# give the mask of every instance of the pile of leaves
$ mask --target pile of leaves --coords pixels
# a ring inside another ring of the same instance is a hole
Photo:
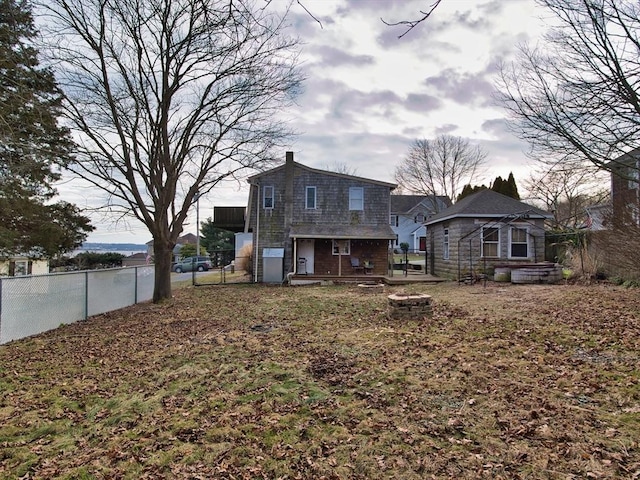
[[[0,347],[0,478],[232,478],[239,479],[454,478],[526,479],[640,478],[640,299],[635,290],[609,286],[464,285],[404,286],[406,292],[433,295],[433,318],[391,322],[387,317],[387,294],[399,292],[398,287],[367,295],[354,286],[312,287],[269,287],[244,285],[178,289],[173,300],[161,305],[145,304],[113,312]]]

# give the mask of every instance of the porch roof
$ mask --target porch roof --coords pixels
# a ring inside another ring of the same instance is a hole
[[[385,224],[381,225],[355,225],[325,224],[315,224],[313,225],[295,225],[291,226],[290,233],[290,238],[311,238],[334,239],[378,239],[391,240],[396,238],[396,234],[393,231],[390,225]]]

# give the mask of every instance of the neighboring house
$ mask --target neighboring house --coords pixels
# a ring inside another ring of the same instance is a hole
[[[476,274],[497,265],[519,263],[540,262],[544,260],[545,244],[545,220],[553,218],[552,214],[491,190],[486,189],[466,197],[447,209],[435,215],[426,221],[431,246],[429,256],[429,270],[431,274],[447,278],[458,278],[467,273]]]
[[[383,276],[388,270],[388,251],[395,234],[389,225],[390,211],[390,194],[396,184],[311,168],[293,161],[293,152],[286,152],[286,164],[248,178],[250,191],[245,232],[253,232],[254,264],[254,280],[258,282],[282,282],[289,272],[311,275],[345,276],[365,272]],[[360,263],[355,268],[352,264],[352,260]]]
[[[0,276],[12,276],[35,275],[49,274],[49,263],[48,259],[30,259],[24,256],[15,256],[4,260],[0,260]]]
[[[612,222],[614,226],[622,226],[631,224],[640,225],[640,148],[638,148],[617,158],[610,163],[611,169],[611,188],[612,210],[613,217]]]
[[[173,249],[173,258],[172,263],[175,263],[181,260],[181,256],[180,251],[183,246],[187,244],[197,245],[197,238],[195,234],[188,233],[178,238],[175,246]],[[147,247],[147,254],[151,260],[153,259],[154,253],[153,244],[153,240],[146,243]]]
[[[445,196],[405,195],[391,195],[390,200],[391,209],[390,220],[390,224],[396,236],[393,246],[397,250],[401,243],[408,243],[410,252],[420,252],[424,253],[427,249],[425,221],[434,214],[445,209],[451,205],[451,200]]]

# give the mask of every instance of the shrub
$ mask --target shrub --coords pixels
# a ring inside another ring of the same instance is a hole
[[[238,257],[236,260],[236,268],[241,271],[245,271],[246,273],[251,274],[253,270],[253,243],[244,245],[238,252]]]

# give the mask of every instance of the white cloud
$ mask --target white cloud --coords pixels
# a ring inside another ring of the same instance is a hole
[[[400,39],[405,27],[389,27],[382,24],[381,17],[388,22],[417,18],[431,4],[430,0],[304,0],[303,4],[322,23],[322,27],[294,1],[289,19],[293,31],[304,43],[302,55],[308,79],[297,107],[285,113],[300,134],[291,143],[297,161],[319,169],[340,161],[348,165],[360,175],[385,181],[393,181],[394,167],[404,158],[412,141],[418,138],[430,138],[443,133],[462,136],[481,144],[489,153],[488,182],[497,175],[506,176],[512,170],[517,181],[524,180],[529,162],[523,152],[527,147],[508,131],[504,112],[492,100],[499,62],[512,59],[518,43],[535,39],[542,33],[534,0],[444,0],[429,19]],[[218,188],[200,202],[200,219],[211,217],[213,205],[246,205],[248,188],[243,184]],[[90,236],[91,241],[109,237],[110,241],[131,241],[130,234],[144,242],[151,238],[143,229],[135,229],[136,234],[110,232],[101,226],[100,231]],[[184,231],[195,232],[195,208]],[[273,0],[272,8],[282,8],[283,0]]]

